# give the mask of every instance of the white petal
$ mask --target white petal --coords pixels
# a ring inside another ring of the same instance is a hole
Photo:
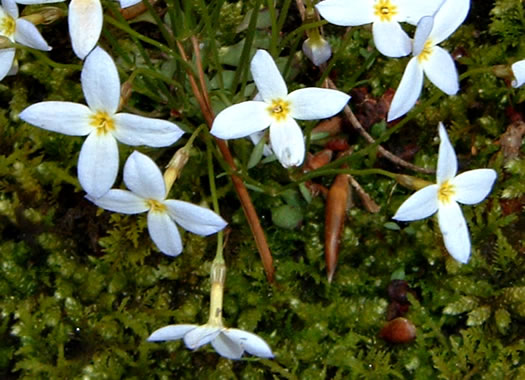
[[[515,62],[511,67],[515,80],[512,81],[512,86],[516,88],[522,86],[525,81],[525,60],[520,60],[522,61]]]
[[[437,171],[436,173],[437,183],[440,184],[448,180],[450,180],[456,175],[457,171],[457,160],[455,152],[449,139],[445,129],[444,125],[440,122],[438,127],[440,139],[440,143],[438,156]]]
[[[421,18],[425,16],[432,16],[439,8],[443,0],[417,0],[415,1],[411,0],[402,1],[409,4],[405,7],[406,18],[406,22],[407,22],[413,25],[417,25]]]
[[[132,6],[141,2],[143,0],[119,0],[121,7],[122,8],[126,8]]]
[[[86,101],[90,108],[95,111],[105,111],[112,116],[117,110],[120,98],[120,82],[116,66],[112,58],[102,48],[97,47],[89,54],[85,61],[81,74],[82,87]]]
[[[247,136],[251,134],[262,130],[268,127],[273,120],[268,110],[269,105],[260,101],[246,101],[226,108],[218,114],[214,120],[210,133],[215,136],[222,139],[233,139]]]
[[[456,191],[455,196],[455,200],[461,203],[470,205],[479,203],[486,198],[491,191],[494,183],[497,177],[496,171],[489,169],[477,169],[462,173],[457,176],[451,181],[454,186]]]
[[[18,19],[19,15],[18,7],[15,1],[13,0],[2,0],[2,6],[6,13],[14,19]]]
[[[326,62],[331,57],[332,53],[331,47],[329,43],[325,39],[321,37],[319,43],[314,43],[310,37],[303,42],[302,49],[304,53],[314,64],[314,65],[318,66]]]
[[[147,341],[151,342],[155,341],[176,340],[183,338],[185,334],[194,329],[199,327],[197,325],[189,324],[179,324],[175,325],[169,325],[156,330],[147,338]]]
[[[149,234],[155,244],[159,249],[163,253],[170,256],[177,256],[182,252],[183,248],[181,238],[176,225],[166,212],[150,211],[147,217]]]
[[[438,44],[450,36],[464,21],[469,11],[470,5],[470,0],[445,0],[434,16],[434,27],[430,36],[434,44]]]
[[[459,205],[453,201],[445,205],[441,204],[438,211],[438,219],[440,228],[443,235],[445,246],[449,253],[458,261],[462,263],[467,263],[469,259],[471,250],[470,239],[467,225]]]
[[[222,328],[214,326],[203,325],[198,327],[193,330],[188,332],[184,337],[185,344],[188,348],[193,350],[199,347],[208,343],[217,337],[217,336],[221,331]]]
[[[241,358],[244,350],[238,342],[232,341],[229,337],[222,333],[215,338],[211,342],[211,343],[216,352],[222,356],[233,360],[237,360]]]
[[[438,46],[434,46],[432,49],[432,53],[428,56],[428,59],[422,61],[422,64],[424,72],[431,82],[448,95],[453,95],[457,93],[459,89],[459,80],[457,71],[453,59],[447,51]]]
[[[303,120],[313,120],[327,118],[339,113],[351,97],[341,91],[319,88],[311,88],[305,88],[296,90],[289,94],[286,100],[290,101],[290,116],[296,119]]]
[[[71,38],[72,46],[75,53],[80,59],[84,59],[95,46],[99,39],[103,23],[103,12],[100,0],[72,0],[69,6],[68,19],[69,31]]]
[[[251,62],[251,72],[257,88],[263,100],[268,103],[275,99],[282,98],[287,95],[287,87],[271,55],[266,50],[257,50]]]
[[[66,1],[64,0],[17,0],[16,2],[19,4],[28,5],[43,4],[56,3]]]
[[[423,84],[423,70],[418,61],[417,57],[413,57],[409,62],[406,68],[400,83],[393,98],[388,114],[388,121],[391,121],[405,115],[415,104],[421,92]]]
[[[163,147],[171,145],[181,137],[184,132],[175,124],[165,120],[151,118],[124,113],[119,113],[113,116],[116,124],[116,130],[112,133],[119,141],[131,146],[144,145],[152,147]]]
[[[401,221],[411,221],[423,219],[435,213],[438,208],[438,201],[437,194],[438,186],[434,184],[435,185],[430,185],[419,190],[413,194],[406,200],[403,203],[399,208],[393,218],[393,219]]]
[[[118,147],[116,141],[111,134],[100,134],[95,131],[89,134],[82,147],[80,152],[77,169],[78,173],[79,181],[84,190],[93,198],[98,198],[105,194],[113,185],[118,173],[119,162]]]
[[[373,1],[369,0],[326,0],[319,3],[315,6],[321,16],[331,23],[340,26],[354,26],[361,25],[373,22],[375,17],[374,14]]]
[[[10,48],[6,49],[1,49],[0,52],[0,80],[4,79],[4,78],[10,71],[13,65],[13,63],[15,55],[15,49],[13,48]]]
[[[258,132],[251,134],[248,136],[254,145],[257,145],[259,142],[263,137],[265,133],[264,131],[260,131],[262,132]],[[265,144],[264,146],[263,153],[265,157],[273,154],[273,152],[269,144]]]
[[[411,50],[411,43],[410,39],[406,33],[396,21],[375,21],[373,24],[373,36],[375,45],[379,52],[388,57],[400,57],[408,55]]]
[[[51,50],[51,48],[44,39],[34,24],[24,19],[17,19],[16,22],[15,41],[23,45],[36,49],[40,50],[47,51]]]
[[[305,149],[304,137],[301,129],[293,118],[289,118],[285,121],[281,122],[274,122],[270,127],[270,141],[272,149],[283,167],[287,168],[289,167],[301,165],[304,161]]]
[[[86,106],[78,103],[54,101],[47,101],[34,104],[28,107],[21,112],[19,116],[23,121],[44,129],[73,136],[83,136],[92,132],[94,128],[90,125],[92,113],[90,109]]]
[[[428,16],[422,18],[419,22],[416,29],[413,42],[413,55],[418,56],[422,52],[429,35],[432,29],[433,25],[433,17]]]
[[[163,203],[168,207],[168,212],[171,218],[175,220],[175,222],[185,229],[193,233],[204,236],[212,234],[224,228],[228,224],[221,217],[211,210],[203,207],[197,206],[187,202],[176,200],[167,200]]]
[[[88,195],[87,198],[101,208],[111,211],[126,214],[135,214],[147,211],[149,207],[143,198],[140,197],[127,190],[115,189],[111,189],[101,197],[97,198],[94,198]]]
[[[263,339],[256,335],[242,330],[231,328],[233,329],[227,329],[222,333],[228,336],[231,340],[240,343],[244,350],[253,355],[264,358],[271,358],[274,356],[269,346]]]
[[[161,172],[155,162],[145,155],[137,151],[134,151],[127,160],[124,166],[124,181],[127,187],[134,193],[145,199],[153,199],[159,201],[163,201],[166,195],[165,183]]]

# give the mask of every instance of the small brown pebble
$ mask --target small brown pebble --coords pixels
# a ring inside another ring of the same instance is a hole
[[[416,328],[414,324],[406,318],[399,317],[384,325],[379,334],[379,336],[389,342],[394,343],[407,343],[415,339],[416,335]]]

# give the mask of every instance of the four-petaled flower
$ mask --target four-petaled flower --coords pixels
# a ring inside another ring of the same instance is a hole
[[[273,354],[269,346],[263,339],[256,335],[239,329],[231,328],[226,328],[219,324],[212,324],[208,323],[202,326],[190,324],[168,325],[155,331],[146,339],[151,342],[156,341],[174,340],[183,339],[186,345],[189,349],[194,350],[206,344],[211,343],[216,352],[222,356],[231,359],[240,359],[244,351],[256,356],[263,358],[272,358]]]
[[[112,211],[127,214],[135,214],[148,211],[147,220],[149,234],[161,252],[171,256],[178,256],[182,251],[182,241],[175,222],[187,230],[200,235],[206,236],[214,233],[224,228],[227,223],[219,216],[211,210],[179,200],[166,199],[167,192],[163,176],[156,164],[148,157],[141,153],[134,151],[127,160],[124,167],[124,182],[131,191],[116,189],[111,189],[101,197],[95,198],[88,195],[88,199],[100,207]]]
[[[437,45],[450,36],[460,25],[465,19],[470,7],[470,0],[446,0],[433,16],[424,16],[418,23],[413,42],[413,56],[410,60],[402,77],[401,81],[392,101],[388,116],[388,121],[394,120],[407,113],[414,105],[419,97],[423,86],[424,74],[428,77],[431,82],[448,95],[455,95],[459,89],[459,83],[457,71],[453,60],[449,53]]]
[[[399,22],[417,23],[421,17],[433,14],[442,0],[326,0],[317,4],[316,7],[322,17],[332,24],[343,26],[357,26],[372,23],[373,38],[376,47],[383,55],[391,57],[399,57],[408,55],[411,50],[410,39],[400,26]]]
[[[288,94],[287,87],[272,57],[265,50],[258,50],[251,62],[251,72],[262,101],[256,100],[248,101],[230,106],[218,114],[213,123],[211,131],[214,136],[224,139],[231,139],[243,137],[270,127],[270,143],[273,150],[280,162],[284,167],[298,166],[303,162],[305,153],[304,137],[301,129],[294,119],[305,120],[311,120],[331,117],[340,111],[348,101],[350,97],[342,92],[330,89],[312,88],[305,88],[296,90]]]
[[[439,227],[443,235],[445,246],[450,254],[458,261],[462,263],[467,263],[470,256],[471,248],[468,228],[460,207],[457,202],[470,205],[477,204],[487,197],[491,190],[497,175],[493,169],[478,169],[465,172],[456,176],[457,170],[457,159],[442,122],[439,126],[440,143],[436,176],[438,183],[423,188],[412,195],[400,206],[393,218],[400,221],[409,221],[423,219],[433,214],[437,211]]]
[[[30,22],[19,17],[18,7],[14,0],[2,0],[2,5],[0,8],[0,36],[6,37],[12,42],[16,42],[35,49],[47,51],[51,49],[41,35],[36,27]],[[0,81],[8,74],[15,74],[17,69],[14,65],[15,55],[15,48],[7,48],[5,49],[0,49]]]
[[[171,122],[124,113],[117,113],[120,97],[120,82],[117,69],[111,57],[102,49],[98,47],[86,59],[81,75],[82,88],[88,105],[58,101],[46,101],[29,106],[20,115],[21,119],[40,128],[75,136],[88,136],[81,149],[77,168],[80,184],[89,195],[96,198],[105,194],[112,186],[118,174],[119,158],[117,140],[131,146],[144,145],[155,147],[171,146],[184,133],[178,126]]]

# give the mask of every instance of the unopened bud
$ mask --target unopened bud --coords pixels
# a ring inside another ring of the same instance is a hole
[[[167,168],[164,174],[164,179],[167,191],[168,191],[179,176],[183,168],[187,162],[189,158],[190,154],[190,149],[186,146],[179,149],[174,155],[166,167]]]
[[[400,174],[395,176],[395,180],[400,184],[405,187],[412,190],[418,190],[423,188],[432,184],[431,182],[430,182],[413,176]]]
[[[65,17],[66,13],[63,9],[56,7],[43,7],[38,10],[38,12],[30,15],[25,16],[21,17],[35,25],[44,24],[49,24],[61,18]]]

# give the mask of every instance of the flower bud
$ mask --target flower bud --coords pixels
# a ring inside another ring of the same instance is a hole
[[[412,190],[418,190],[432,184],[432,183],[425,180],[420,179],[416,177],[411,176],[409,175],[399,174],[395,176],[395,180],[400,184],[405,187]]]
[[[313,65],[319,66],[327,61],[331,57],[332,53],[330,44],[322,37],[317,33],[313,33],[310,37],[304,41],[302,48],[304,54],[315,64]]]
[[[38,10],[38,12],[30,15],[24,16],[22,18],[36,25],[43,24],[49,24],[61,18],[65,17],[66,13],[63,9],[56,7],[43,7]]]
[[[166,167],[167,168],[164,174],[164,180],[166,185],[167,193],[171,187],[178,177],[179,177],[182,170],[189,158],[190,154],[190,149],[186,146],[179,149],[174,155]]]

